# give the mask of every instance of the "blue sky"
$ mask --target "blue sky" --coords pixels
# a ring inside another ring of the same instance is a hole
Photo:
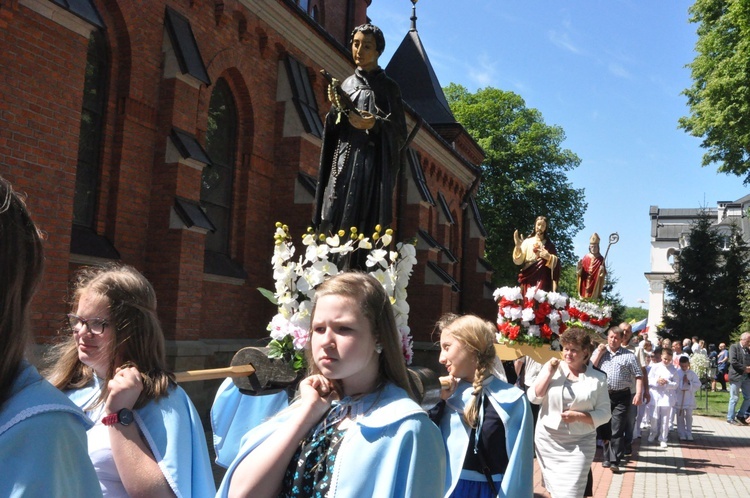
[[[650,270],[650,232],[649,207],[676,208],[715,207],[717,201],[734,201],[750,192],[739,177],[716,174],[716,166],[702,167],[700,140],[677,128],[679,118],[688,114],[686,98],[680,93],[693,84],[686,64],[693,60],[697,25],[688,22],[688,9],[692,2],[684,0],[574,1],[546,0],[521,1],[491,0],[423,0],[417,3],[417,30],[442,87],[456,82],[471,91],[490,86],[519,94],[529,107],[539,109],[547,124],[563,127],[567,137],[563,145],[581,157],[581,165],[568,176],[575,188],[584,188],[588,205],[584,228],[574,239],[577,256],[587,253],[589,236],[595,231],[601,236],[603,253],[609,233],[618,232],[621,241],[610,248],[606,263],[619,280],[617,288],[626,305],[647,307],[649,290],[644,274]],[[387,45],[379,61],[384,68],[410,28],[411,4],[410,0],[373,0],[367,15],[384,31]]]

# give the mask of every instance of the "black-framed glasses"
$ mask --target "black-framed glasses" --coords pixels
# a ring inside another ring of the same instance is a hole
[[[101,318],[93,318],[85,319],[74,314],[71,313],[67,315],[69,323],[73,330],[80,331],[84,325],[88,328],[89,332],[95,335],[102,334],[109,322]]]

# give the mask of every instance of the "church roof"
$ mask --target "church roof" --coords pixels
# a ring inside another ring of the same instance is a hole
[[[416,18],[412,18],[412,27],[392,57],[386,68],[386,73],[399,84],[403,99],[430,125],[456,123],[441,87],[417,32],[415,22]]]

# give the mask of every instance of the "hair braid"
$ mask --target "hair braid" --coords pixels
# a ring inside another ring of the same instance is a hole
[[[448,332],[460,342],[467,350],[476,355],[477,363],[473,384],[472,397],[467,404],[464,413],[464,418],[469,427],[476,427],[479,407],[479,396],[483,395],[483,385],[486,379],[493,375],[492,368],[495,357],[494,341],[495,328],[493,324],[474,315],[457,316],[449,315],[438,321],[438,327]]]

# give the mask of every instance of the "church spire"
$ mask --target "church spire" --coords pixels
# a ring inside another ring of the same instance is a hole
[[[410,19],[411,21],[411,27],[410,31],[412,31],[417,32],[416,23],[417,18],[416,13],[416,4],[418,0],[411,0],[412,4],[413,4],[412,9],[412,15]]]
[[[437,124],[448,124],[456,122],[447,102],[445,96],[417,32],[416,25],[416,4],[418,0],[411,0],[413,5],[411,21],[411,28],[393,55],[385,70],[388,75],[399,84],[404,101],[422,116],[426,122],[432,125]]]

